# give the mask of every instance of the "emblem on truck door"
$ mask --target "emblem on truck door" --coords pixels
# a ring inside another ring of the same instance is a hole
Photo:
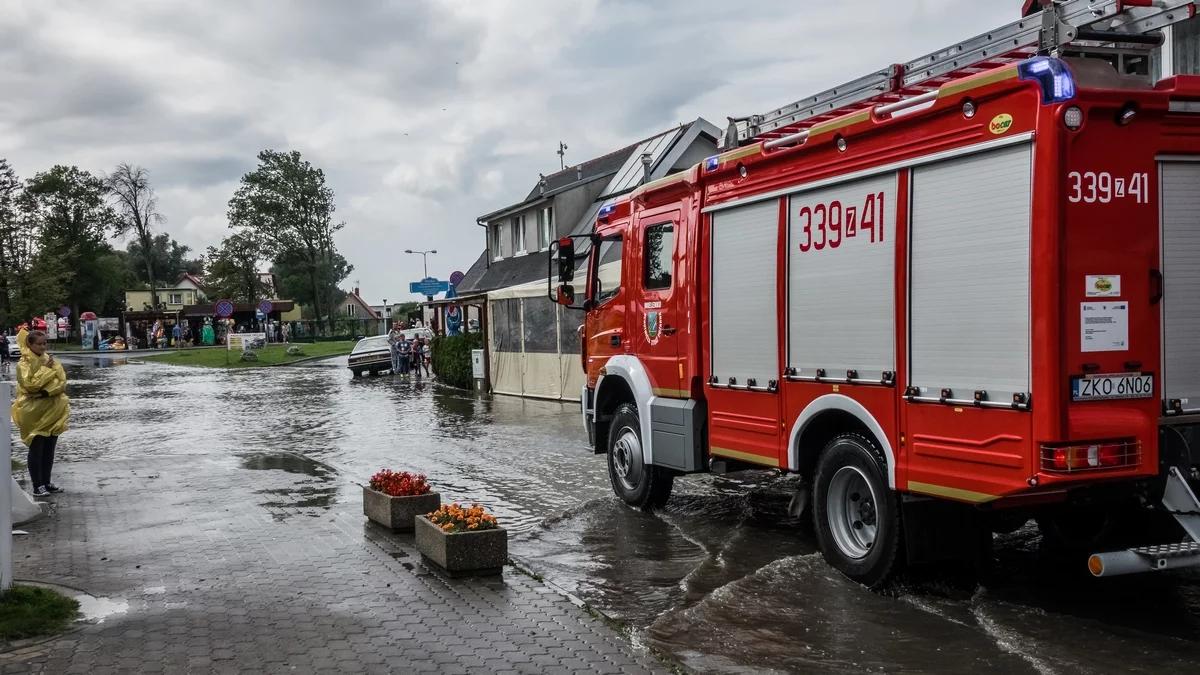
[[[648,343],[652,346],[658,342],[661,332],[660,312],[656,311],[650,311],[645,314],[644,323],[644,330]]]

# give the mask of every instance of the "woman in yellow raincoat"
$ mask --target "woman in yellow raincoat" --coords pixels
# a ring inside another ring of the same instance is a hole
[[[46,352],[47,342],[45,333],[37,330],[30,332],[23,330],[16,336],[22,355],[17,365],[17,397],[12,406],[12,419],[19,428],[22,440],[29,448],[28,465],[35,497],[63,491],[50,482],[53,459],[58,437],[66,430],[69,416],[69,403],[66,394],[66,376],[62,365]]]

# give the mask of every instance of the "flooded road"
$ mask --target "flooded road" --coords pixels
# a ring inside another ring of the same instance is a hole
[[[609,490],[604,458],[586,449],[577,406],[504,397],[487,400],[433,384],[384,377],[352,380],[342,359],[301,367],[223,372],[82,358],[67,365],[73,411],[72,429],[60,445],[60,462],[167,454],[196,455],[242,469],[248,482],[265,472],[288,472],[302,478],[297,489],[262,489],[260,506],[278,519],[318,514],[332,505],[360,501],[358,485],[381,467],[426,472],[445,499],[475,500],[491,508],[512,531],[511,551],[538,573],[629,626],[635,642],[663,650],[700,672],[1150,672],[1189,671],[1200,657],[1200,575],[1192,572],[1092,580],[1041,559],[1036,528],[1028,527],[998,540],[996,576],[981,586],[953,570],[927,571],[909,578],[891,593],[878,595],[846,580],[823,563],[808,528],[785,515],[792,479],[766,471],[678,480],[675,495],[661,513],[649,515],[623,507]]]

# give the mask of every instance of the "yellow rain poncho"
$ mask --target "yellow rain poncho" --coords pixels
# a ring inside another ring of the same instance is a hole
[[[13,422],[18,426],[23,441],[28,447],[36,436],[59,436],[66,430],[69,416],[69,403],[66,393],[66,376],[62,365],[57,361],[48,366],[49,356],[36,356],[28,347],[28,331],[22,330],[17,337],[21,357],[17,365],[16,399],[12,406],[11,414]]]

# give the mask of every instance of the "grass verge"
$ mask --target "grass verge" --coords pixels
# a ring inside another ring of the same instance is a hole
[[[282,365],[293,362],[316,357],[331,357],[350,353],[355,343],[354,341],[341,341],[298,345],[303,353],[299,355],[287,355],[286,350],[289,345],[271,344],[257,351],[258,362],[240,362],[240,352],[219,349],[186,350],[142,357],[143,361],[185,366],[215,368],[240,368],[260,366]]]
[[[60,633],[67,629],[78,615],[79,604],[76,600],[64,596],[53,590],[41,587],[14,585],[6,592],[0,595],[0,640],[8,641]]]

